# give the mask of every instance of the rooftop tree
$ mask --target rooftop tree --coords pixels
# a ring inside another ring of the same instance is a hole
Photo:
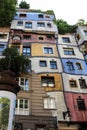
[[[25,1],[22,0],[19,5],[20,8],[23,9],[29,9],[30,8],[30,4],[29,4]]]
[[[19,72],[28,72],[28,69],[30,69],[30,62],[29,58],[25,57],[24,55],[20,55],[17,50],[16,48],[6,48],[3,52],[3,58],[0,59],[0,72],[4,71],[5,70],[9,70],[15,73],[16,77],[17,76],[21,73]]]
[[[56,20],[54,21],[58,28],[59,34],[72,33],[74,33],[76,29],[77,25],[70,25],[65,21],[61,19]]]
[[[0,26],[6,26],[10,25],[10,23],[12,20],[16,12],[16,8],[17,0],[1,0],[0,3],[1,1],[0,10]]]

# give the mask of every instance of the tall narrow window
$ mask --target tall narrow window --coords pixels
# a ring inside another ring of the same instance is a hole
[[[83,111],[87,109],[86,108],[85,103],[83,98],[82,100],[80,96],[77,100],[78,109],[79,111]]]
[[[18,80],[17,81],[20,86],[22,91],[28,91],[29,89],[29,80],[26,78],[20,77],[16,79]]]
[[[80,80],[79,78],[79,83],[81,88],[87,88],[86,84],[85,79],[81,78]]]
[[[31,48],[26,46],[24,46],[23,49],[23,55],[28,56],[32,55],[31,54]]]
[[[82,68],[81,63],[77,62],[79,63],[76,63],[76,66],[78,70],[82,70]]]
[[[50,61],[50,68],[53,69],[57,69],[57,65],[56,61]]]
[[[16,102],[15,114],[18,115],[29,115],[29,100],[25,99],[17,99]]]
[[[3,50],[4,52],[5,47],[2,43],[0,46],[0,55],[2,55]]]
[[[74,70],[73,62],[67,62],[68,71],[69,70]]]

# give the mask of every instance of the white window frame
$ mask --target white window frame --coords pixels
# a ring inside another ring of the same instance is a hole
[[[29,100],[27,99],[17,99],[16,101],[15,114],[18,115],[29,115]],[[23,108],[21,108],[21,104],[22,106],[21,101],[23,101]],[[27,108],[25,108],[26,100],[27,102]]]
[[[48,98],[44,98],[44,109],[56,109],[55,98],[51,97],[46,97]]]
[[[17,79],[18,83],[21,88],[22,91],[29,91],[29,83],[29,79],[24,77],[18,77]],[[28,83],[28,84],[25,84],[27,79]],[[23,82],[23,86],[21,83]],[[23,78],[24,82],[22,81]]]

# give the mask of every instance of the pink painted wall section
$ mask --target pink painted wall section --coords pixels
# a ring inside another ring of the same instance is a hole
[[[69,93],[65,92],[65,98],[67,105],[68,109],[69,108],[71,116],[71,121],[80,121],[78,122],[82,121],[81,122],[87,121],[87,110],[84,111],[82,110],[78,110],[77,100],[80,95],[81,99],[85,99],[84,100],[86,106],[86,110],[87,108],[87,94],[83,94]]]
[[[54,35],[52,35],[52,39],[48,38],[47,39],[47,35],[42,35],[30,33],[26,33],[20,30],[18,31],[14,30],[16,31],[11,30],[11,35],[10,36],[9,43],[12,43],[10,44],[14,43],[13,39],[11,38],[16,35],[17,35],[21,37],[21,41],[19,42],[24,43],[34,42],[38,43],[36,42],[45,43],[49,43],[56,44],[56,38],[55,40]],[[32,37],[28,39],[24,39],[23,37],[24,35],[28,36]],[[43,40],[42,40],[39,38],[43,38]],[[49,36],[49,35],[48,34],[48,36]]]

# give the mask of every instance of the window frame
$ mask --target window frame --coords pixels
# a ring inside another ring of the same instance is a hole
[[[24,77],[18,77],[16,81],[17,81],[20,86],[22,92],[23,91],[29,91],[29,79]]]
[[[83,98],[79,97],[77,100],[77,104],[79,112],[80,111],[86,111],[86,106],[85,102]]]
[[[73,71],[74,69],[74,67],[73,62],[68,62],[70,61],[66,62],[68,69],[68,70]]]
[[[23,21],[18,21],[17,24],[17,26],[23,26]]]
[[[79,84],[81,89],[84,88],[82,89],[87,89],[86,80],[82,78],[79,79]]]
[[[68,37],[62,37],[63,44],[64,43],[70,43],[70,38]]]
[[[40,67],[47,67],[47,61],[43,60],[40,60],[39,63]]]
[[[50,61],[50,68],[53,69],[57,69],[57,62],[55,61]]]
[[[41,79],[41,83],[42,87],[53,87],[51,88],[55,87],[55,80],[53,76],[42,76]]]
[[[64,54],[65,55],[75,55],[74,50],[73,48],[63,48]]]
[[[43,22],[37,22],[37,27],[45,27],[45,23]]]
[[[44,47],[44,54],[53,54],[53,48],[51,47]]]
[[[28,99],[18,99],[16,100],[16,106],[15,106],[15,115],[29,115],[29,100]],[[28,103],[26,104],[26,103]],[[27,101],[27,102],[26,102]]]
[[[77,62],[76,64],[77,70],[82,70],[82,66],[81,63]]]
[[[25,28],[32,28],[32,22],[30,22],[26,21],[25,24]]]
[[[69,80],[69,84],[71,88],[76,88],[77,86],[77,84],[76,80]]]
[[[27,46],[23,46],[22,53],[23,55],[27,56],[31,56],[31,47]],[[25,48],[25,52],[24,50]],[[28,52],[28,50],[29,50],[29,51]]]
[[[44,97],[43,101],[44,109],[50,109],[55,110],[56,109],[56,105],[55,98],[53,97]]]

